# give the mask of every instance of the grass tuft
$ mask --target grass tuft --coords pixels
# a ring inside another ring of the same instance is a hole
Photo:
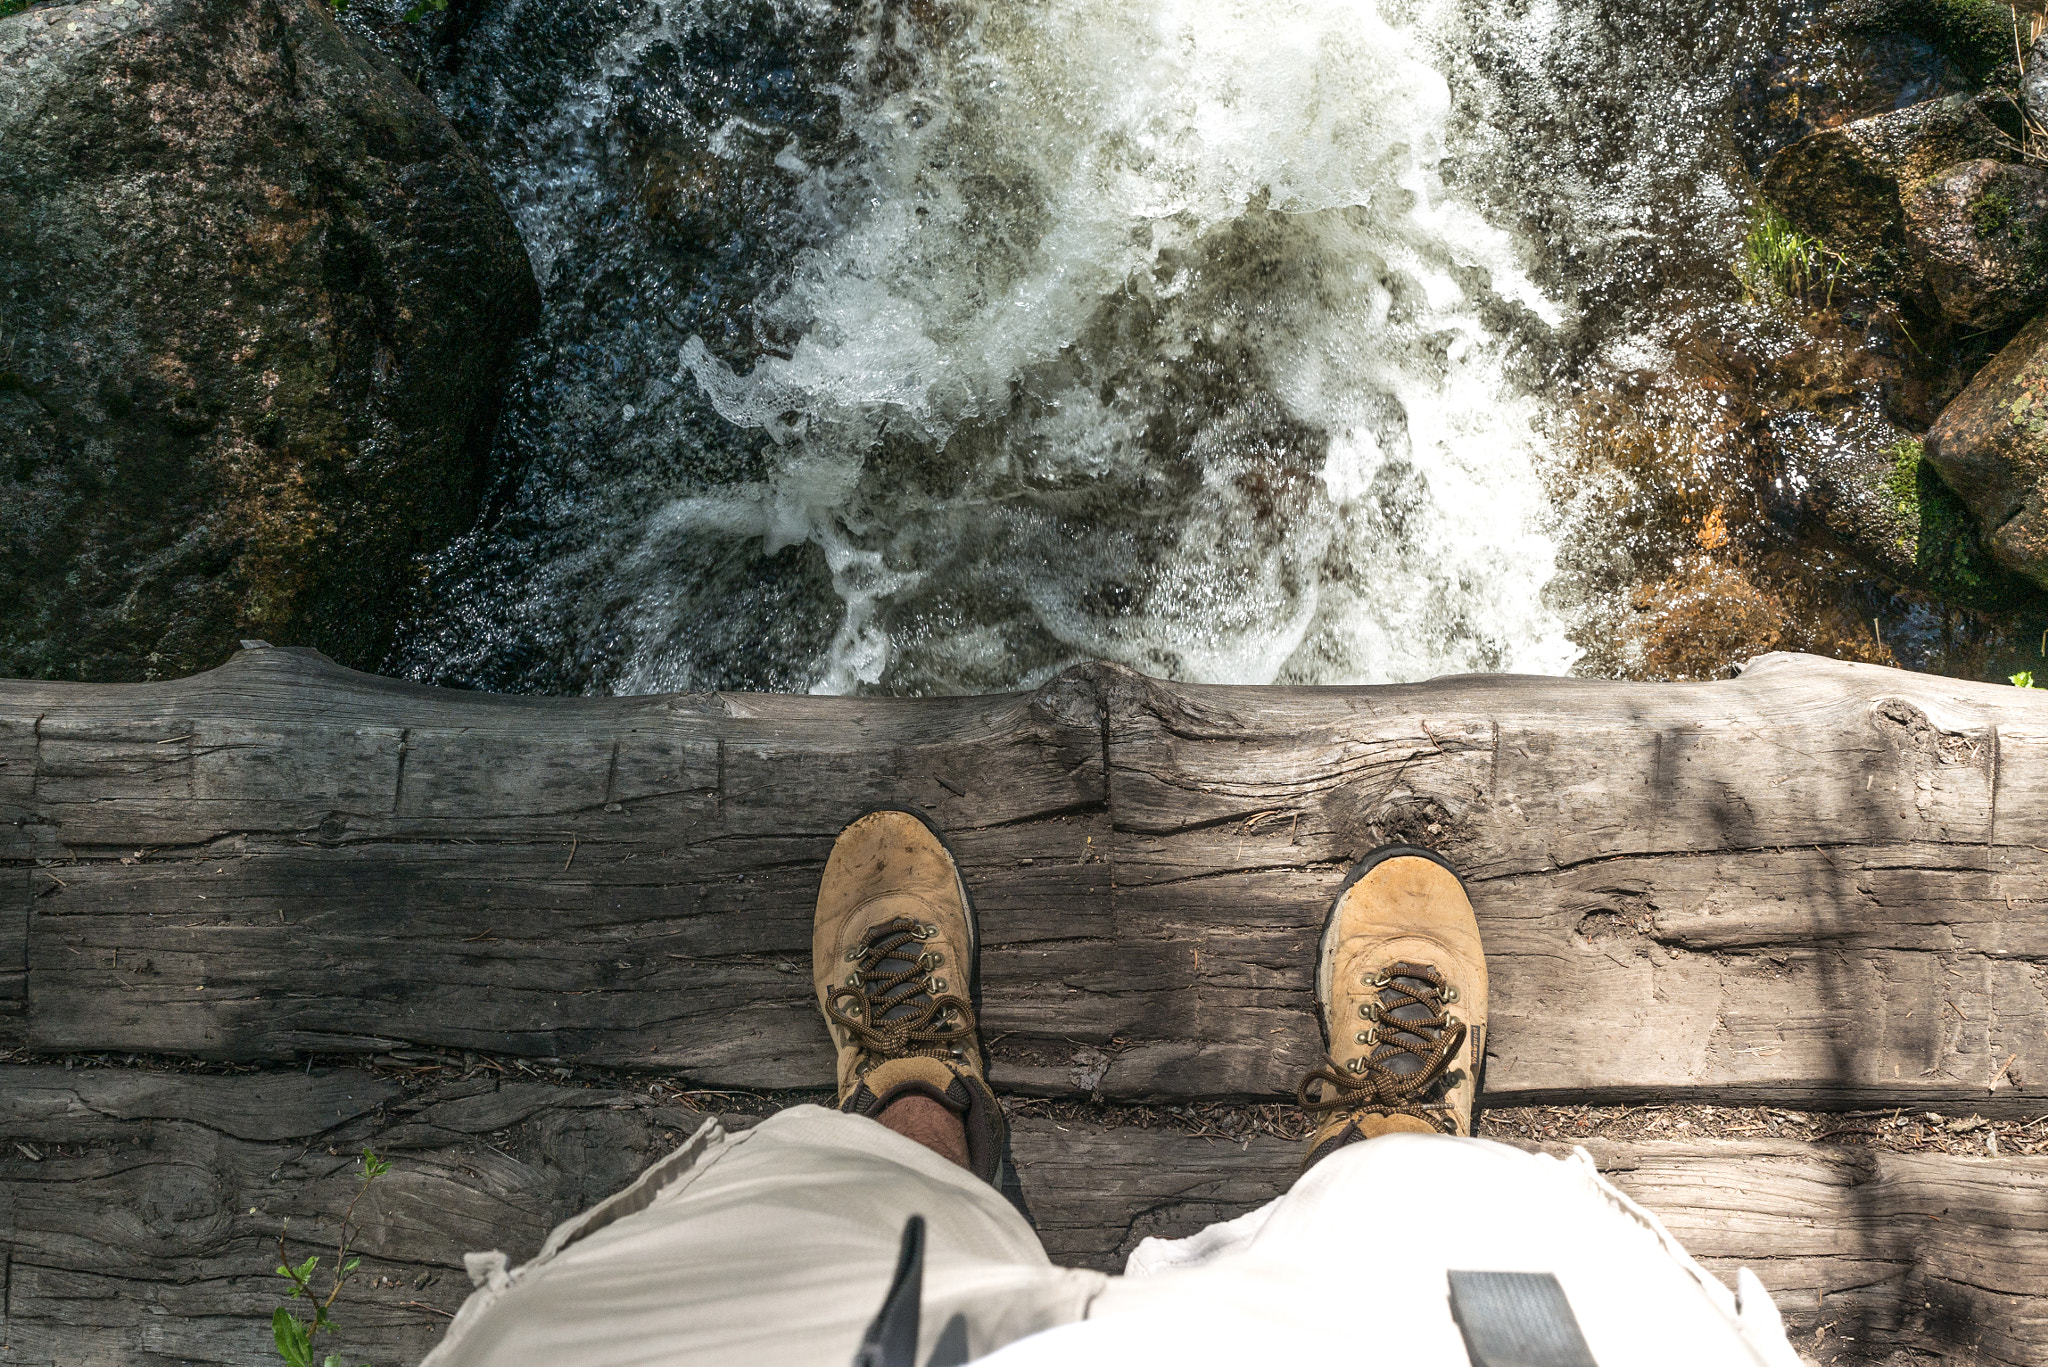
[[[1831,302],[1834,288],[1848,262],[1819,237],[1798,231],[1773,204],[1760,204],[1744,241],[1735,271],[1750,301],[1774,298],[1803,300],[1816,290],[1823,292],[1823,302]]]

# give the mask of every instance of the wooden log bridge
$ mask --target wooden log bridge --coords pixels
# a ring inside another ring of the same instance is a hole
[[[1318,1054],[1310,957],[1327,900],[1353,858],[1391,839],[1442,848],[1467,875],[1488,947],[1494,996],[1485,1079],[1488,1105],[1692,1102],[2035,1118],[2048,1111],[2048,694],[1796,656],[1763,656],[1732,682],[1677,685],[1478,675],[1378,688],[1174,686],[1104,664],[1071,669],[1030,694],[944,700],[697,694],[551,700],[442,691],[350,672],[309,651],[252,647],[208,675],[146,686],[0,682],[0,1162],[0,1363],[262,1363],[279,1226],[325,1239],[344,1204],[352,1148],[374,1141],[399,1159],[361,1211],[370,1282],[350,1291],[349,1349],[379,1363],[417,1358],[465,1291],[464,1249],[531,1253],[549,1224],[620,1183],[700,1118],[674,1087],[760,1091],[829,1087],[830,1057],[808,986],[809,914],[835,832],[872,807],[913,806],[949,834],[984,930],[982,1018],[1000,1092],[1101,1103],[1099,1122],[1020,1119],[1015,1144],[1024,1198],[1056,1256],[1110,1268],[1146,1233],[1183,1233],[1271,1198],[1299,1158],[1277,1139],[1224,1142],[1116,1122],[1118,1104],[1277,1100]],[[1596,1155],[1709,1262],[1753,1265],[1820,1359],[2048,1363],[2048,1155],[1904,1155],[1776,1139],[1609,1143]],[[407,1060],[469,1056],[503,1064],[406,1081]],[[534,1081],[596,1068],[615,1070],[604,1087]]]

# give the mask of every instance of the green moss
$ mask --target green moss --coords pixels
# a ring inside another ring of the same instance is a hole
[[[2039,606],[2040,589],[1994,562],[1981,540],[1975,519],[1960,497],[1949,488],[1929,462],[1916,460],[1916,494],[1919,526],[1915,568],[1935,593],[1963,604],[1993,611]]]
[[[2010,197],[2001,191],[1994,190],[1982,195],[1971,209],[1971,223],[1979,239],[1984,240],[2002,233],[2015,237],[2022,235],[2016,218],[2015,207]]]
[[[1980,610],[1996,611],[2040,606],[2039,588],[1995,563],[1981,540],[1974,517],[1958,495],[1951,490],[1923,455],[1922,441],[1905,436],[1891,447],[1892,465],[1880,481],[1882,492],[1900,519],[1908,539],[1901,547],[1912,556],[1917,579],[1939,597]]]
[[[1883,487],[1890,496],[1897,512],[1909,525],[1917,527],[1920,507],[1920,468],[1922,463],[1923,443],[1917,439],[1903,436],[1892,447],[1892,467],[1883,480]]]
[[[2015,56],[2013,14],[2002,0],[1858,0],[1845,8],[1846,28],[1868,34],[1897,33],[1920,38],[1978,82]]]
[[[0,18],[5,18],[24,11],[29,7],[33,0],[0,0]]]

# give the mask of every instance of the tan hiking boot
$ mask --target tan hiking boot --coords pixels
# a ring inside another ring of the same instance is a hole
[[[1316,989],[1331,1062],[1308,1073],[1298,1088],[1298,1100],[1322,1120],[1311,1141],[1308,1165],[1349,1142],[1397,1132],[1469,1135],[1479,1067],[1484,1056],[1488,982],[1476,919],[1459,877],[1439,855],[1416,847],[1396,845],[1375,850],[1351,871],[1332,906],[1322,937]]]
[[[872,1117],[905,1095],[927,1096],[961,1118],[967,1131],[970,1170],[993,1182],[1007,1126],[987,1082],[973,1005],[978,965],[978,935],[974,914],[956,865],[944,842],[914,814],[881,810],[858,819],[840,834],[823,872],[814,924],[814,986],[837,1052],[838,1109]]]

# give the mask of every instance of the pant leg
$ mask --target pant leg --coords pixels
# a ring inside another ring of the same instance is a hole
[[[1113,1281],[1091,1305],[1088,1320],[1009,1346],[989,1367],[1038,1367],[1124,1360],[1269,1361],[1347,1360],[1463,1365],[1467,1354],[1448,1302],[1447,1270],[1549,1272],[1558,1277],[1596,1362],[1605,1367],[1797,1367],[1774,1307],[1753,1276],[1741,1274],[1736,1295],[1698,1267],[1654,1217],[1603,1181],[1584,1154],[1562,1161],[1481,1140],[1398,1134],[1346,1146],[1321,1162],[1269,1205],[1182,1241],[1147,1240],[1133,1253],[1126,1276]]]
[[[1106,1280],[1101,1274],[1053,1267],[1031,1227],[998,1192],[925,1148],[865,1118],[805,1105],[779,1113],[752,1129],[728,1135],[711,1125],[627,1190],[560,1228],[533,1262],[507,1272],[502,1259],[472,1258],[483,1282],[422,1367],[668,1367],[676,1363],[808,1367],[850,1362],[862,1333],[881,1306],[907,1217],[921,1213],[927,1222],[919,1359],[960,1361],[1081,1316]]]

